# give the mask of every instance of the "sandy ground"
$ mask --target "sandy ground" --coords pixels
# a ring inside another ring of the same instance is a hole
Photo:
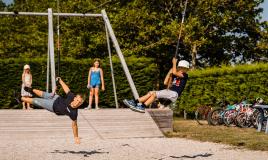
[[[74,144],[71,137],[66,137],[56,137],[46,138],[42,137],[38,138],[17,138],[15,141],[8,137],[0,138],[0,150],[1,160],[76,160],[89,160],[93,159],[104,160],[117,160],[121,159],[126,160],[171,160],[175,159],[184,160],[190,159],[203,160],[268,160],[268,152],[254,151],[239,149],[229,146],[206,142],[201,142],[177,138],[141,138],[119,139],[89,139],[91,138],[81,139],[81,144],[79,145]]]
[[[81,136],[81,145],[74,144],[73,136],[71,126],[71,122],[67,116],[56,116],[52,113],[42,110],[27,111],[25,112],[18,110],[0,110],[0,160],[93,160],[185,160],[191,159],[198,160],[268,160],[268,152],[252,151],[242,149],[238,149],[230,146],[205,142],[201,142],[178,138],[160,138],[164,137],[148,114],[138,114],[128,110],[121,110],[79,111],[80,115],[78,119],[79,129],[79,136]]]

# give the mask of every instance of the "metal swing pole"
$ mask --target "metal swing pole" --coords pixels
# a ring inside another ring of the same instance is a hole
[[[57,55],[58,59],[57,66],[57,76],[60,76],[60,32],[59,19],[59,15],[57,15]],[[59,0],[57,0],[57,11],[59,14]]]
[[[20,12],[16,13],[12,12],[0,12],[0,15],[7,15],[22,16],[48,16],[48,13],[38,12]],[[55,16],[62,16],[67,17],[65,16],[76,17],[102,17],[102,14],[97,14],[85,13],[87,14],[81,13],[52,13],[54,17]]]
[[[181,24],[180,28],[179,35],[176,47],[175,56],[173,57],[177,58],[178,56],[179,45],[182,31],[182,27],[184,22],[185,15],[187,7],[188,0],[186,0],[185,3],[184,11],[183,12]]]
[[[110,43],[108,31],[106,23],[105,25],[106,37],[107,41],[107,45],[108,49],[109,57],[111,72],[112,79],[113,89],[115,101],[116,107],[117,110],[119,108],[118,103],[116,88],[113,69],[112,59],[111,52]]]

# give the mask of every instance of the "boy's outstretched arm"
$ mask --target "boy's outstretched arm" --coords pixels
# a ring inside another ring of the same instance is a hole
[[[59,77],[57,77],[56,80],[59,81],[59,82],[63,89],[66,94],[70,91],[69,87],[67,86],[63,80]]]
[[[76,144],[80,144],[80,138],[78,136],[78,131],[77,120],[73,121],[72,122],[72,126],[74,138]]]
[[[172,77],[172,67],[167,74],[164,81],[164,85],[169,85],[170,81],[170,80]]]
[[[172,60],[173,67],[172,68],[172,74],[178,77],[179,77],[183,78],[184,76],[183,77],[183,72],[177,70],[177,59],[174,57]]]

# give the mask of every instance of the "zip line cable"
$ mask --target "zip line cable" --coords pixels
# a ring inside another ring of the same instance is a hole
[[[178,57],[178,53],[180,41],[182,30],[183,22],[184,24],[185,15],[187,7],[188,0],[186,0],[185,3],[184,10],[182,14],[182,18],[179,34],[178,41],[177,42],[175,56],[173,57],[177,58]]]

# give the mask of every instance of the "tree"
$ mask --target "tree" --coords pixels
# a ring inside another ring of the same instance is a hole
[[[0,1],[0,10],[4,10],[6,6],[4,2],[1,0]]]
[[[268,59],[268,21],[266,21],[262,23],[262,28],[259,29],[261,30],[259,30],[261,38],[260,39],[257,43],[257,45],[256,49],[258,52],[257,51],[255,55],[254,55],[257,60],[260,61],[266,61],[267,63]]]
[[[242,0],[196,0],[189,1],[186,14],[186,20],[183,26],[182,34],[179,52],[181,58],[191,61],[194,67],[198,67],[218,65],[231,63],[244,63],[250,60],[257,60],[263,57],[267,57],[265,45],[267,41],[267,25],[260,23],[259,18],[262,9],[258,7],[263,0],[244,1]],[[67,1],[60,1],[60,12],[99,13],[101,9],[105,8],[107,12],[123,53],[127,56],[140,56],[153,57],[159,68],[159,72],[167,70],[170,66],[170,60],[174,55],[182,16],[182,12],[184,8],[185,0],[157,0],[147,1],[135,0],[131,1],[125,0],[107,0],[95,1],[91,0],[79,1],[65,0]],[[45,56],[47,48],[47,18],[34,18],[28,17],[10,16],[5,18],[1,17],[1,25],[0,56],[4,57]],[[105,31],[102,18],[73,18],[61,17],[60,22],[61,44],[61,55],[76,58],[83,58],[103,56],[107,51]],[[47,1],[42,3],[36,0],[15,0],[13,5],[7,7],[11,11],[25,11],[46,12],[49,7],[56,11],[57,7],[56,1],[51,2]],[[56,23],[55,16],[54,21],[54,32],[56,32]]]
[[[222,63],[239,62],[245,62],[251,59],[251,55],[255,52],[256,42],[260,40],[260,23],[256,17],[260,14],[262,10],[256,7],[263,1],[245,1],[239,0],[235,1],[229,0],[222,0],[204,1],[190,1],[188,16],[184,30],[183,42],[191,49],[191,53],[192,64],[194,68],[200,59],[199,64],[203,62],[210,65],[218,65]]]

